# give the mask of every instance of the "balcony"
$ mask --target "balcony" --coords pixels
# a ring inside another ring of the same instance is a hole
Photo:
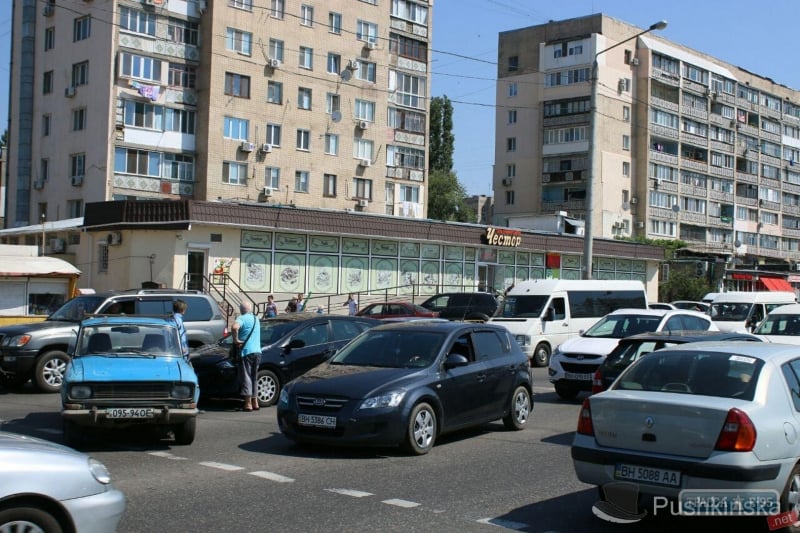
[[[664,219],[672,221],[677,221],[677,213],[671,209],[656,207],[650,207],[648,211],[648,215],[655,218]]]
[[[545,214],[554,213],[560,211],[566,211],[571,214],[578,211],[585,211],[585,200],[579,200],[557,201],[542,201],[541,206],[541,211]]]
[[[653,180],[653,188],[660,191],[665,192],[678,192],[678,183],[674,182],[652,178]]]
[[[693,81],[687,78],[682,78],[682,86],[684,90],[687,90],[697,94],[706,95],[708,91],[708,87],[702,84]]]
[[[681,157],[681,167],[684,169],[690,169],[705,173],[708,171],[708,165],[706,161]],[[731,173],[732,176],[732,170]]]
[[[675,112],[677,113],[679,110],[679,105],[676,103],[657,97],[651,97],[650,101],[650,105],[656,107]]]
[[[782,189],[784,192],[788,192],[796,194],[800,194],[800,185],[791,183],[785,181],[783,182],[782,183]]]
[[[673,139],[678,139],[679,135],[679,131],[674,128],[669,128],[658,124],[654,124],[650,123],[650,130],[651,134],[661,137]]]
[[[782,228],[782,234],[785,236],[791,237],[800,238],[800,229],[799,229]]]
[[[716,190],[709,190],[709,199],[718,201],[726,203],[733,203],[734,199],[733,193]]]
[[[707,188],[699,187],[687,184],[682,184],[680,188],[681,193],[691,195],[696,197],[705,198],[707,197]]]
[[[656,67],[652,67],[652,72],[651,74],[652,78],[656,79],[666,84],[676,87],[680,86],[681,79],[679,75],[671,73]]]
[[[713,150],[719,152],[730,153],[734,153],[734,145],[722,142],[715,140],[709,140],[709,147]]]
[[[734,178],[734,170],[730,168],[720,167],[711,165],[709,168],[709,173],[716,176]]]
[[[758,182],[758,176],[740,171],[736,173],[736,180],[740,182],[744,182],[748,183],[757,184]]]
[[[125,189],[151,193],[159,195],[167,195],[191,197],[194,192],[194,182],[178,181],[124,174],[119,174],[115,173],[113,177],[113,187],[116,189]]]
[[[755,207],[758,205],[758,199],[748,197],[736,196],[735,201],[738,206],[742,206]]]
[[[689,116],[703,120],[708,120],[708,114],[707,110],[691,106],[685,105],[681,105],[681,113],[686,116]]]
[[[706,215],[703,213],[698,213],[681,210],[678,215],[678,220],[682,222],[686,222],[700,224],[706,224]]]
[[[665,163],[674,166],[678,166],[678,159],[677,155],[667,153],[651,149],[649,153],[651,161]]]

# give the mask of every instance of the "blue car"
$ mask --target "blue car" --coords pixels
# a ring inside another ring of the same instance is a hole
[[[116,316],[95,316],[82,321],[66,372],[61,393],[65,440],[70,446],[80,441],[85,431],[90,428],[119,428],[135,426],[158,426],[173,432],[176,444],[190,445],[195,437],[199,389],[197,377],[191,365],[183,357],[176,323],[170,317]]]

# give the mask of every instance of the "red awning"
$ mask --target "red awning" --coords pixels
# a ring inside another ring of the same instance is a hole
[[[794,292],[793,288],[789,282],[783,279],[779,278],[775,278],[761,277],[760,280],[763,285],[770,291],[785,291]]]

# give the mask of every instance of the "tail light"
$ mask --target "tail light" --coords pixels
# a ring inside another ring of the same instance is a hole
[[[599,369],[594,373],[592,384],[592,388],[591,390],[592,394],[597,394],[595,393],[603,392],[604,388],[602,375]]]
[[[715,450],[722,451],[735,451],[739,452],[752,450],[755,444],[757,435],[755,427],[749,417],[742,411],[736,408],[732,408],[728,412],[726,419],[718,438],[715,446]]]
[[[593,436],[594,434],[589,399],[587,398],[583,402],[579,416],[577,431],[578,434]]]
[[[230,333],[227,326],[226,326],[223,331],[223,338],[228,336]]]

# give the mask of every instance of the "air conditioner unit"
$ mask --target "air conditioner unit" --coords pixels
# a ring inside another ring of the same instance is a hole
[[[565,175],[565,180],[568,181],[572,181],[574,177],[574,176],[573,172],[566,172]]]
[[[39,190],[41,190],[44,186],[44,180],[38,179],[40,180],[34,180],[33,183],[33,188]]]
[[[639,59],[637,58],[632,58],[631,61],[631,65],[634,66],[638,66],[639,64]]]
[[[267,153],[271,153],[272,149],[272,145],[268,143],[265,143],[260,146],[259,152],[266,154]]]
[[[625,92],[626,82],[624,78],[620,78],[618,84],[618,91],[620,92]]]
[[[638,221],[637,223],[636,221],[636,226],[638,229],[642,229],[645,227],[645,223],[642,221]]]
[[[76,91],[75,87],[71,86],[66,88],[65,87],[64,93],[65,97],[70,98],[74,97],[76,95]]]
[[[271,57],[268,61],[268,66],[274,69],[275,68],[280,68],[281,64],[281,60],[277,59],[272,59]]]
[[[366,199],[359,199],[357,202],[357,206],[363,208],[367,207],[369,205],[369,201]]]
[[[50,240],[50,248],[52,253],[60,253],[64,252],[65,248],[65,240],[60,238],[54,238]]]
[[[638,201],[638,198],[634,196],[632,198],[631,196],[630,203],[632,205],[636,205]]]
[[[48,17],[49,17],[53,16],[54,12],[54,5],[50,3],[48,3],[43,7],[42,12],[43,16]]]
[[[542,177],[542,182],[545,183],[549,183],[550,181],[550,174],[543,174]]]
[[[350,59],[348,63],[348,67],[351,69],[355,70],[359,68],[360,67],[360,63],[358,59]]]
[[[373,50],[377,49],[377,43],[373,42],[367,42],[364,44],[364,48],[368,50]]]
[[[273,189],[270,187],[264,187],[263,190],[263,195],[266,197],[271,197],[273,193]]]
[[[207,10],[207,1],[205,0],[199,0],[197,6],[197,8],[200,14],[204,14]]]
[[[156,0],[142,0],[142,4],[146,6],[155,6],[156,4]]]
[[[247,141],[243,141],[240,146],[240,150],[243,152],[252,152],[255,148],[255,144]]]
[[[82,175],[71,176],[71,182],[72,186],[80,186],[83,184],[84,176]]]
[[[115,245],[113,246],[120,245],[122,242],[122,236],[120,232],[112,232],[107,235],[107,244],[110,245]]]
[[[359,159],[358,165],[362,167],[370,167],[371,165],[371,161],[367,159],[361,159],[360,161]]]
[[[512,178],[505,178],[502,180],[502,184],[505,186],[511,186],[513,182]]]
[[[364,120],[362,120],[358,122],[358,128],[362,130],[364,130],[368,129],[369,125],[369,122]]]

